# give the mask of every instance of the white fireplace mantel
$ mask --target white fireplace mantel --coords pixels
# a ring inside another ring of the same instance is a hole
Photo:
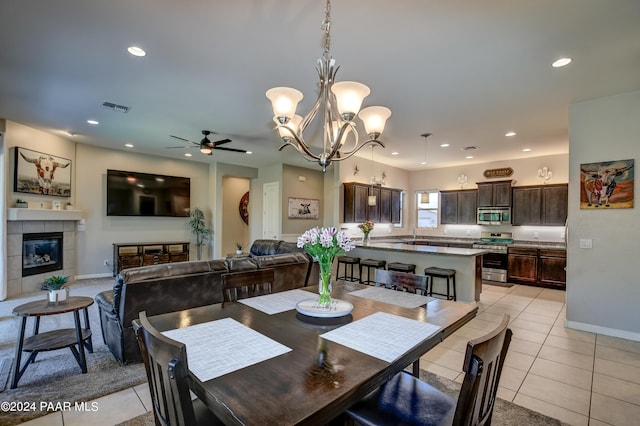
[[[44,209],[22,208],[7,208],[7,221],[24,221],[61,220],[78,221],[82,219],[82,211],[78,210],[62,210]]]

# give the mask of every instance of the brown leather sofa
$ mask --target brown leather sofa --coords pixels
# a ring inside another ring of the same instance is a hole
[[[139,312],[145,310],[149,316],[222,302],[224,298],[222,275],[226,273],[263,268],[274,268],[275,276],[272,291],[277,292],[307,286],[313,264],[307,254],[299,251],[294,244],[286,243],[280,247],[282,241],[274,240],[256,240],[254,253],[244,257],[229,257],[225,260],[195,261],[146,266],[122,270],[116,278],[113,289],[98,294],[95,299],[99,308],[102,333],[104,342],[118,360],[124,363],[139,362],[141,357],[132,324],[133,320],[138,318]],[[309,285],[316,285],[317,278],[311,281]]]

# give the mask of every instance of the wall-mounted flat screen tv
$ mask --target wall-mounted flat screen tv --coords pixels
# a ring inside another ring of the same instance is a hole
[[[107,216],[139,216],[188,217],[190,212],[190,178],[114,170],[107,170]]]

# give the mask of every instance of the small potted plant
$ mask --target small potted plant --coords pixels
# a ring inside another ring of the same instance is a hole
[[[65,206],[65,209],[68,210],[73,210],[73,204],[70,203],[72,202],[67,202]]]
[[[27,201],[23,200],[19,198],[17,199],[16,200],[16,207],[19,208],[28,208],[28,204]]]
[[[243,250],[244,246],[242,243],[238,242],[235,243],[236,249],[236,255],[241,255],[243,254]]]
[[[62,302],[67,300],[68,294],[68,289],[65,285],[70,277],[58,275],[45,279],[43,288],[45,288],[49,291],[48,298],[49,302]]]

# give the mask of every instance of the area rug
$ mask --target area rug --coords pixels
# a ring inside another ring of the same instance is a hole
[[[563,426],[567,425],[557,420],[528,409],[498,398],[495,403],[492,421],[492,426],[551,426],[556,425]],[[431,385],[457,399],[461,385],[456,382],[436,375],[424,370],[420,370],[420,378]],[[115,426],[154,426],[154,416],[150,411],[144,414]]]
[[[0,413],[0,426],[14,425],[51,413],[57,403],[69,403],[74,407],[76,402],[84,402],[146,382],[146,374],[142,363],[125,365],[119,363],[103,342],[97,306],[95,304],[89,307],[89,313],[94,353],[86,353],[87,373],[83,375],[69,348],[37,354],[36,362],[28,366],[16,389],[10,389],[10,382],[13,372],[6,378],[9,382],[0,394],[0,404],[7,402],[35,403],[35,410],[12,411]],[[0,358],[6,360],[2,365],[5,370],[7,364],[13,366],[16,340],[20,323],[18,318],[10,311],[19,304],[44,298],[41,293],[35,296],[0,302]],[[93,297],[99,292],[113,284],[110,280],[97,281],[71,287],[72,295]],[[73,315],[63,314],[41,319],[41,332],[53,329],[73,327]],[[30,335],[32,327],[29,319],[27,330]],[[28,353],[23,353],[22,363],[28,358]]]

